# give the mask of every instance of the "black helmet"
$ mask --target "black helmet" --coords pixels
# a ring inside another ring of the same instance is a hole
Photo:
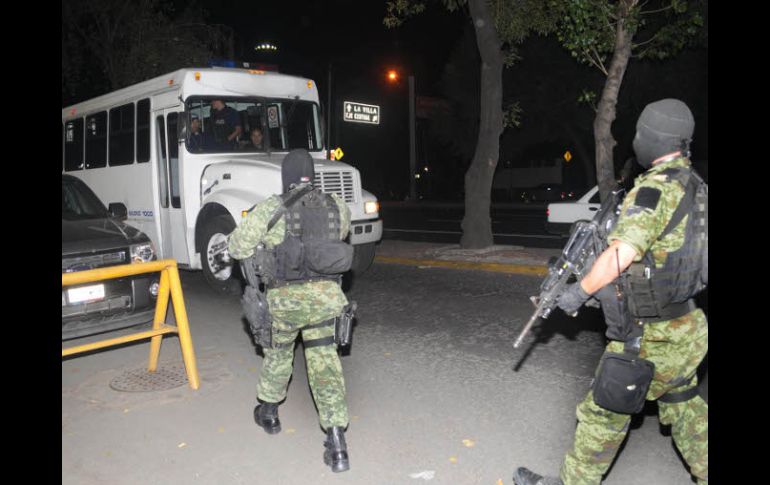
[[[282,175],[283,189],[284,193],[289,191],[296,185],[302,183],[312,183],[314,180],[314,170],[313,159],[306,149],[294,149],[287,154],[282,163]]]
[[[636,124],[636,134],[632,144],[638,163],[646,169],[650,168],[653,161],[666,154],[678,151],[688,152],[694,129],[694,118],[688,106],[682,101],[675,99],[664,99],[649,104],[644,108]]]

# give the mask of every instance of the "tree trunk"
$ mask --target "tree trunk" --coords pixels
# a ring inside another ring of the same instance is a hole
[[[481,60],[480,119],[477,143],[472,162],[465,176],[465,213],[461,226],[463,231],[460,244],[464,248],[483,248],[491,246],[493,242],[490,213],[491,186],[499,156],[499,138],[503,130],[502,95],[502,73],[503,63],[500,44],[492,17],[489,11],[485,0],[468,0],[469,8],[476,34],[476,38]]]
[[[622,0],[619,12],[620,18],[617,25],[616,32],[615,48],[609,68],[607,77],[597,109],[597,113],[594,123],[594,136],[596,148],[596,175],[602,202],[616,186],[613,153],[616,142],[611,131],[612,124],[616,117],[616,108],[619,92],[624,74],[631,55],[632,42],[632,35],[626,28],[625,23],[631,8],[636,5],[637,0]]]

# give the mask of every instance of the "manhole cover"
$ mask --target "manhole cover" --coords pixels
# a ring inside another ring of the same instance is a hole
[[[150,372],[145,368],[128,371],[110,381],[110,386],[113,390],[125,392],[146,392],[167,390],[187,384],[188,382],[184,367],[180,366],[172,366],[168,367],[160,367],[154,372]]]

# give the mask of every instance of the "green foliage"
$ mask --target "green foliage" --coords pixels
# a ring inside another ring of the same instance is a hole
[[[547,34],[553,29],[554,23],[550,10],[542,0],[490,0],[489,6],[493,16],[498,37],[504,49],[513,44],[521,43],[531,32]],[[383,22],[388,28],[398,27],[408,18],[424,12],[426,8],[426,0],[391,0],[386,2],[386,15]],[[467,4],[467,0],[433,0],[433,4],[442,4],[450,13],[461,9]]]
[[[518,101],[511,103],[504,109],[503,114],[503,124],[504,128],[515,127],[517,128],[521,126],[521,115],[523,111]]]
[[[588,105],[596,112],[596,102],[597,94],[594,90],[583,89],[577,100],[579,104],[584,103]]]
[[[637,0],[548,0],[547,7],[557,20],[556,36],[565,48],[581,63],[592,65],[607,74],[606,62],[613,53],[618,22],[623,22],[624,29],[638,42],[632,45],[632,56],[642,58],[665,59],[676,55],[683,49],[702,42],[703,16],[701,12],[705,7],[705,0],[661,0],[645,2],[640,5]]]
[[[94,73],[102,76],[106,82],[106,89],[116,89],[187,66],[205,66],[213,54],[224,51],[226,33],[217,28],[205,24],[203,11],[190,4],[183,12],[176,12],[169,0],[136,0],[129,2],[122,0],[62,0],[62,60],[63,82],[63,97],[66,90],[73,96],[97,94],[91,84],[102,85],[98,79],[93,79]],[[97,72],[88,72],[94,70],[92,66],[98,66]]]

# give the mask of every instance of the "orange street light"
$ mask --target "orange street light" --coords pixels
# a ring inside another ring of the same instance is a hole
[[[396,70],[392,70],[392,69],[388,71],[387,75],[387,79],[391,82],[396,82],[398,79],[398,74]]]

